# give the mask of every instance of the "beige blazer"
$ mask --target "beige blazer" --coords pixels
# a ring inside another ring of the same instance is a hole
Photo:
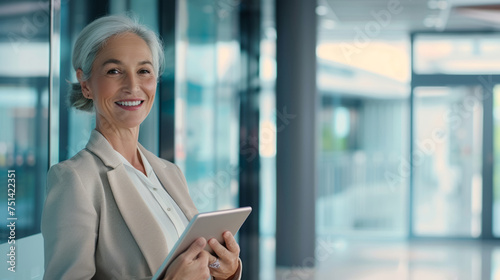
[[[129,178],[123,164],[103,135],[94,130],[86,147],[72,158],[51,167],[48,174],[47,195],[42,217],[42,229],[45,251],[45,279],[149,279],[161,265],[169,251],[161,229]],[[189,220],[196,214],[197,210],[189,195],[185,178],[177,166],[154,155],[139,145],[139,147],[151,165],[159,180],[179,206]]]

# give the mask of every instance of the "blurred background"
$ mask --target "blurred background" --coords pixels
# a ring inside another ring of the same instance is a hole
[[[162,37],[166,55],[166,70],[160,81],[154,107],[141,127],[140,142],[150,151],[177,164],[185,174],[194,201],[201,212],[250,205],[255,210],[238,235],[244,266],[244,279],[427,279],[500,279],[500,125],[500,1],[464,0],[271,0],[0,0],[0,190],[0,241],[5,267],[0,266],[0,279],[41,279],[43,272],[43,247],[40,231],[40,219],[44,201],[46,173],[50,166],[71,157],[84,147],[95,124],[92,115],[67,107],[68,81],[77,81],[71,65],[71,48],[82,27],[104,14],[133,14]],[[16,171],[16,238],[18,242],[18,272],[7,272],[8,229],[7,192],[8,169]]]

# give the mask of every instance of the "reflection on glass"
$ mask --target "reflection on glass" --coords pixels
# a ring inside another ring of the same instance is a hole
[[[41,204],[45,182],[48,160],[48,79],[44,77],[25,77],[21,76],[22,80],[18,77],[4,78],[10,85],[0,85],[2,100],[0,104],[0,126],[2,130],[0,137],[0,180],[5,183],[5,187],[0,194],[0,207],[5,210],[0,212],[0,218],[5,221],[9,218],[16,218],[16,239],[40,232],[40,222]],[[15,191],[13,196],[8,196],[7,187],[8,170],[15,170]],[[5,226],[0,229],[1,243],[8,242],[9,228]],[[12,212],[7,208],[8,197],[13,199],[14,204],[10,204]],[[48,63],[48,52],[46,58]]]
[[[200,212],[226,208],[235,207],[237,203],[238,186],[239,116],[238,89],[239,75],[239,44],[237,40],[238,30],[238,11],[232,7],[222,7],[193,0],[184,0],[179,2],[179,18],[184,19],[179,22],[178,30],[176,71],[175,132],[175,160],[185,174],[192,197]]]
[[[481,87],[467,87],[415,88],[415,134],[413,155],[414,185],[414,230],[416,235],[477,237],[481,234],[482,142],[483,112],[481,98]]]
[[[399,173],[400,166],[406,160],[409,140],[409,101],[408,70],[403,67],[409,63],[408,49],[404,39],[393,44],[386,42],[379,42],[347,60],[339,48],[343,43],[328,43],[318,45],[318,72],[317,77],[318,87],[321,94],[321,104],[318,119],[320,153],[318,157],[318,197],[316,205],[317,235],[319,240],[334,236],[342,235],[381,236],[404,236],[406,232],[407,194],[409,175]],[[384,67],[374,67],[382,65],[380,55],[396,53],[398,58],[384,62]]]
[[[0,180],[2,185],[0,195],[0,219],[4,222],[0,229],[0,244],[9,241],[10,231],[8,225],[11,221],[15,223],[15,240],[40,232],[40,220],[48,163],[48,129],[49,79],[49,44],[50,16],[49,1],[2,1],[0,5],[0,29],[3,36],[0,45],[0,94],[1,98],[0,107]],[[15,170],[15,192],[8,196],[8,170]],[[8,209],[8,197],[15,200],[10,200],[12,209]],[[6,220],[15,217],[17,220]]]

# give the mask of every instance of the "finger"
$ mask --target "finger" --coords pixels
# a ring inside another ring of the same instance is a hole
[[[190,260],[196,259],[203,250],[206,245],[207,241],[203,238],[199,238],[193,242],[187,250],[183,253],[184,257]]]
[[[216,257],[212,255],[208,252],[206,250],[202,250],[199,254],[198,257],[198,261],[200,261],[204,266],[208,266],[208,264],[215,262],[216,258]]]
[[[225,240],[226,249],[233,253],[237,253],[239,255],[240,248],[233,235],[230,231],[226,231],[223,235],[224,240]]]
[[[208,258],[208,264],[212,264],[216,262],[217,261],[217,257],[207,252]]]
[[[231,253],[221,244],[214,238],[213,238],[209,240],[208,243],[218,257],[222,259],[226,259],[229,258]]]

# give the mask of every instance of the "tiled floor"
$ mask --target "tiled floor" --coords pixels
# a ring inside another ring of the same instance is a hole
[[[408,242],[398,241],[354,241],[337,240],[327,243],[319,242],[316,251],[316,269],[312,271],[298,266],[294,271],[277,269],[276,280],[304,280],[309,279],[354,280],[500,280],[500,242],[486,241],[414,241]]]

